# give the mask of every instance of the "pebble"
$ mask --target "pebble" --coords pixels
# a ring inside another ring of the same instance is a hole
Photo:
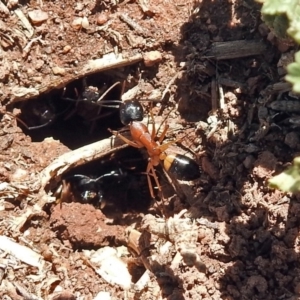
[[[284,143],[290,147],[292,149],[296,149],[299,144],[299,139],[298,135],[294,132],[288,132],[290,133],[286,134],[285,138]]]
[[[255,160],[254,156],[250,155],[249,155],[244,159],[243,164],[246,169],[249,169],[253,167]]]
[[[83,18],[79,17],[80,18],[75,18],[71,24],[71,25],[74,29],[79,30],[82,28],[82,24]]]
[[[67,53],[73,48],[69,45],[68,45],[64,46],[64,47],[62,51],[65,55]]]
[[[109,19],[107,14],[105,13],[100,13],[97,17],[97,23],[98,25],[102,25],[106,23],[108,20]]]
[[[33,24],[37,25],[41,24],[46,21],[47,21],[49,17],[47,12],[45,12],[41,10],[35,10],[28,12],[28,14],[29,18]]]
[[[158,51],[151,51],[144,54],[144,62],[146,67],[150,67],[162,61],[162,54]]]
[[[65,69],[61,67],[56,66],[52,68],[53,73],[56,75],[64,75],[66,71],[65,70]]]

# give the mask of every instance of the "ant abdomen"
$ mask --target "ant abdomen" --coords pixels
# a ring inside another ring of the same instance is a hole
[[[176,179],[180,180],[189,181],[194,180],[200,177],[200,172],[199,165],[192,159],[184,155],[180,154],[169,154],[171,155],[167,155],[163,162],[164,169],[176,177]]]

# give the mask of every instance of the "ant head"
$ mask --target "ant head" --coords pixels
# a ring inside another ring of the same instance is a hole
[[[142,121],[143,119],[144,112],[142,106],[138,100],[131,100],[123,102],[120,105],[120,119],[122,123],[122,124],[127,125],[131,122],[134,121]]]

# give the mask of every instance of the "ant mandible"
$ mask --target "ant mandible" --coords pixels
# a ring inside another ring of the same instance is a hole
[[[158,136],[158,130],[156,131],[154,119],[152,112],[150,110],[150,114],[152,121],[152,132],[150,133],[147,126],[141,122],[143,118],[143,108],[137,100],[130,100],[132,101],[121,102],[119,109],[121,122],[125,125],[129,125],[132,140],[130,140],[117,131],[109,130],[112,134],[121,138],[124,142],[133,147],[138,148],[146,148],[149,156],[146,172],[150,193],[152,198],[155,198],[150,175],[154,178],[157,187],[160,192],[162,191],[154,167],[158,166],[162,161],[164,169],[174,175],[179,180],[194,180],[200,177],[200,172],[198,164],[195,161],[188,157],[180,154],[173,154],[167,155],[165,152],[171,144],[175,143],[179,140],[176,140],[162,144],[162,142],[166,134],[169,127],[166,123],[160,136]]]

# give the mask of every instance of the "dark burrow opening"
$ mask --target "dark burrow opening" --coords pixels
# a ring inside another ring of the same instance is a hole
[[[104,214],[116,211],[124,213],[131,212],[147,212],[152,200],[149,190],[146,173],[147,159],[140,150],[132,147],[119,150],[114,153],[74,168],[63,175],[61,183],[65,182],[69,184],[66,200],[61,197],[62,201],[74,201],[82,203],[88,203],[93,205],[97,208],[101,209]],[[98,195],[90,195],[95,189]],[[52,191],[54,194],[57,189],[57,185]],[[98,180],[96,186],[94,180]],[[91,196],[85,198],[86,195]]]
[[[119,112],[117,107],[113,108],[104,107],[95,103],[100,97],[104,98],[100,101],[115,100],[120,100],[121,96],[122,84],[116,77],[107,73],[98,73],[85,78],[76,80],[69,84],[63,89],[54,90],[35,99],[14,103],[8,106],[6,110],[17,112],[17,117],[18,123],[26,135],[30,136],[33,142],[38,142],[43,140],[48,137],[52,137],[71,149],[75,149],[110,136],[107,128],[117,129],[122,127],[119,117]]]

